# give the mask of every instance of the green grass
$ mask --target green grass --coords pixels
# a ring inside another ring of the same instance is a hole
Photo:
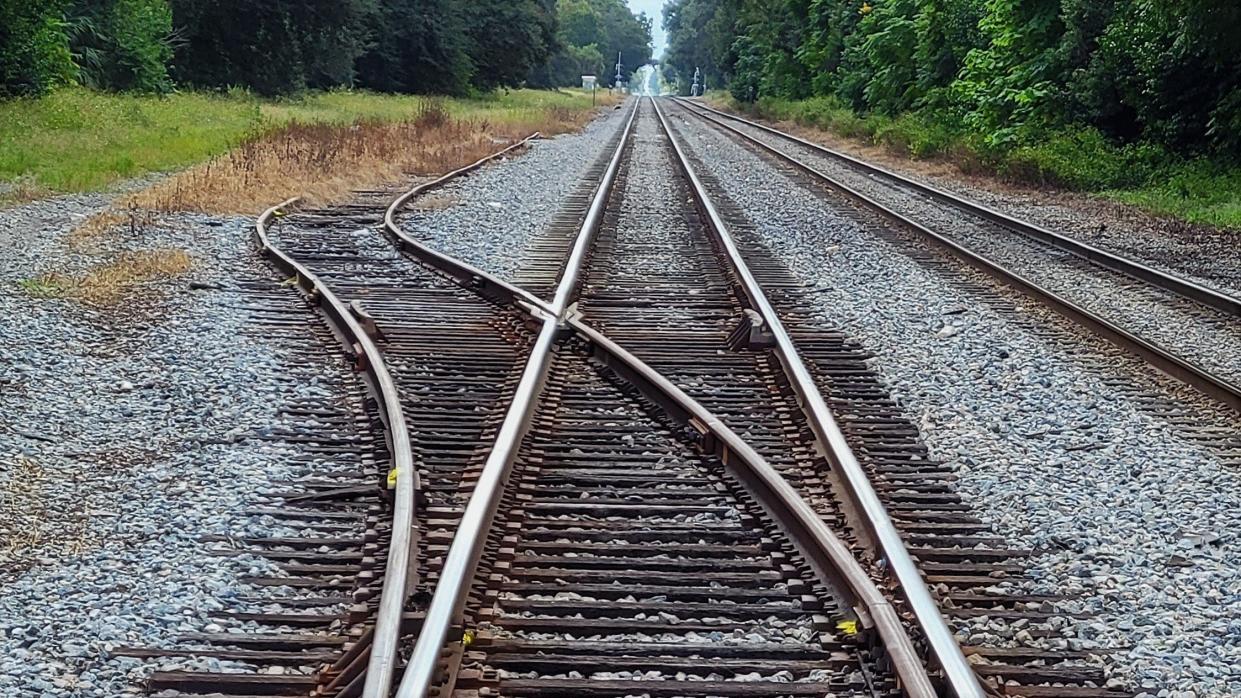
[[[787,121],[880,145],[895,153],[917,159],[940,158],[956,163],[963,171],[989,173],[1012,181],[1093,193],[1188,222],[1241,230],[1241,166],[1199,158],[1180,157],[1155,144],[1140,143],[1118,146],[1093,128],[1082,127],[1043,134],[1025,145],[1003,149],[985,146],[984,140],[939,115],[927,112],[906,113],[893,117],[881,115],[859,115],[830,96],[796,101],[766,98],[753,105],[740,105],[729,99],[721,100],[721,105],[771,119]]]
[[[1232,229],[1241,230],[1241,170],[1222,168],[1202,160],[1189,162],[1165,180],[1135,189],[1104,191],[1104,196],[1190,222]]]
[[[414,116],[421,98],[347,91],[310,94],[296,99],[263,101],[241,91],[224,94],[180,93],[165,97],[109,94],[71,87],[37,99],[20,99],[0,102],[0,192],[7,188],[2,183],[21,183],[22,188],[67,192],[99,190],[121,180],[149,173],[181,169],[227,151],[249,136],[277,128],[291,121],[349,123],[362,119],[397,121]],[[471,98],[444,100],[452,115],[503,123],[516,122],[533,112],[557,109],[578,110],[590,107],[590,95],[579,90],[555,92],[520,90]]]

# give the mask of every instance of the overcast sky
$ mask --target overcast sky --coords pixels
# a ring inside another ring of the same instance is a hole
[[[664,0],[628,0],[628,4],[635,13],[645,12],[653,21],[654,57],[660,57],[666,45],[666,38],[662,26],[662,7],[665,3]]]

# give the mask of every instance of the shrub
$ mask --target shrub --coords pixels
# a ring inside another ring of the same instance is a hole
[[[72,82],[75,70],[62,17],[64,6],[60,0],[0,0],[0,97],[41,94],[56,86]]]
[[[876,142],[896,151],[917,159],[921,159],[938,156],[948,152],[956,139],[956,135],[944,123],[935,121],[931,117],[917,113],[906,113],[877,125],[873,137]]]
[[[1149,180],[1166,156],[1162,148],[1150,144],[1126,146],[1118,146],[1109,141],[1101,132],[1092,127],[1080,127],[1054,132],[1037,143],[1015,148],[1005,156],[1002,174],[1025,181],[1062,186],[1078,190],[1096,190],[1140,186]]]

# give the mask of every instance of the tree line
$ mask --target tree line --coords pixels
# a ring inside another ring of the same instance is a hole
[[[1050,131],[1078,126],[1095,129],[1115,143],[1149,143],[1183,152],[1211,152],[1241,157],[1241,3],[1236,0],[786,0],[670,0],[663,15],[670,43],[663,65],[685,94],[696,66],[704,72],[709,87],[727,87],[737,100],[829,98],[861,114],[919,113],[1000,149],[1034,141]]]
[[[554,87],[576,84],[584,73],[598,74],[603,85],[610,85],[616,54],[622,52],[626,75],[650,59],[650,18],[633,15],[621,0],[0,0],[0,97],[40,94],[61,85],[78,83],[99,89],[162,93],[180,86],[214,89],[242,87],[264,95],[290,94],[306,89],[354,86],[389,92],[457,94],[523,85]]]

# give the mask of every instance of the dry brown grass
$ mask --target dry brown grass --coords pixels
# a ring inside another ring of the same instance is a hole
[[[114,302],[140,285],[152,281],[176,277],[188,272],[194,266],[191,258],[185,250],[171,249],[157,249],[121,253],[116,257],[91,269],[76,282],[74,296],[84,301],[98,305],[106,305]]]
[[[69,234],[69,245],[85,252],[102,235],[128,229],[134,238],[139,229],[158,224],[158,214],[187,211],[204,213],[253,215],[276,202],[299,195],[311,206],[345,201],[355,190],[374,189],[409,176],[439,175],[480,159],[536,131],[548,136],[579,130],[595,116],[596,110],[557,106],[496,111],[489,113],[490,119],[455,116],[445,101],[429,99],[420,101],[411,118],[403,121],[360,121],[350,124],[293,122],[281,128],[248,139],[232,151],[170,177],[146,189],[119,199],[111,209],[89,218]],[[49,277],[30,281],[35,290],[49,296],[66,287],[60,295],[79,295],[83,282]],[[81,298],[108,297],[116,284],[98,283]],[[600,92],[597,99],[601,109],[620,103],[624,98]],[[444,200],[432,203],[424,200],[422,206],[450,206],[453,202]],[[127,266],[127,260],[117,260],[105,266]]]
[[[24,281],[21,285],[29,295],[36,297],[57,297],[70,298],[94,306],[110,306],[125,298],[144,284],[153,281],[177,277],[189,271],[193,265],[190,255],[182,250],[172,248],[123,252],[77,276],[55,273],[46,274]]]
[[[7,477],[0,486],[0,512],[4,512],[6,520],[0,530],[0,560],[11,557],[38,547],[43,542],[46,532],[47,509],[43,492],[46,485],[47,476],[41,465],[33,459],[18,455],[14,460],[0,464]]]
[[[373,188],[406,175],[431,175],[448,171],[474,161],[537,130],[550,134],[578,129],[592,116],[579,110],[554,108],[503,124],[453,118],[442,104],[430,100],[423,102],[413,119],[401,122],[366,121],[348,125],[294,123],[272,133],[249,140],[227,154],[172,177],[127,199],[126,204],[160,212],[191,211],[218,214],[253,214],[287,197],[299,195],[315,206],[344,200],[355,190]]]

